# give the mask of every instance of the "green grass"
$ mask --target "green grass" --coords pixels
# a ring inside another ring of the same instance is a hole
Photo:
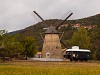
[[[0,75],[100,75],[100,65],[99,61],[98,63],[91,63],[87,62],[89,63],[84,62],[80,63],[81,62],[34,62],[30,61],[32,62],[28,62],[24,61],[26,62],[12,62],[0,63]]]

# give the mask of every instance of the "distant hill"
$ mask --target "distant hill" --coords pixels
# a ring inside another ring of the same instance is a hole
[[[55,26],[55,27],[63,21],[64,20],[53,19],[49,19],[51,20],[45,20],[44,22],[40,22],[34,25],[28,27],[22,30],[16,31],[9,33],[10,34],[14,34],[19,33],[23,36],[31,36],[35,37],[36,40],[38,44],[39,48],[40,51],[42,48],[43,39],[41,37],[40,32],[43,36],[44,38],[44,33],[46,30],[45,29],[51,25]],[[100,14],[96,14],[98,15],[91,16],[86,18],[74,20],[69,20],[64,23],[67,24],[68,24],[68,25],[80,23],[82,25],[98,25],[96,26],[100,27]],[[63,41],[66,40],[70,39],[73,34],[74,31],[73,30],[70,26],[69,27],[60,29],[59,31],[62,32],[64,31],[65,33],[62,39]],[[67,44],[66,41],[65,43]]]
[[[99,14],[92,16],[80,19],[75,20],[71,20],[68,22],[72,24],[79,23],[85,25],[96,25],[100,26],[100,14]]]
[[[51,25],[56,26],[62,22],[62,20],[55,19],[51,19],[49,20],[45,20],[45,22],[40,22],[36,24],[21,30],[16,31],[12,32],[10,32],[11,34],[24,31],[27,30],[32,30],[30,29],[34,30],[33,29],[35,30],[39,29],[37,30],[41,30],[43,28],[49,27]],[[64,23],[67,24],[65,23],[69,24],[74,24],[79,23],[85,25],[96,25],[100,26],[100,14],[96,14],[98,15],[91,16],[86,18],[73,20],[69,20]],[[34,28],[35,28],[36,29],[34,29]]]

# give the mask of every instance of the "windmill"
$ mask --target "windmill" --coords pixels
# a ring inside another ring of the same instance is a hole
[[[62,50],[61,43],[65,46],[66,46],[61,40],[59,36],[59,34],[58,30],[59,26],[60,26],[74,13],[70,13],[65,19],[66,20],[64,20],[56,27],[52,26],[51,24],[50,28],[49,26],[45,33],[45,36],[43,40],[44,40],[42,51],[42,57],[45,58],[63,58],[63,54]],[[36,11],[33,11],[43,22],[44,20]]]

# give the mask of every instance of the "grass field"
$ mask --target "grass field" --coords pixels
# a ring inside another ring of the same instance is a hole
[[[100,63],[98,62],[99,63],[94,62],[90,63],[91,62],[44,62],[28,61],[16,61],[14,62],[10,62],[0,63],[0,75],[100,75]]]

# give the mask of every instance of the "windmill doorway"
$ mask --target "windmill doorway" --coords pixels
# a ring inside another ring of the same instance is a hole
[[[46,54],[46,58],[50,58],[50,53],[48,51]]]

